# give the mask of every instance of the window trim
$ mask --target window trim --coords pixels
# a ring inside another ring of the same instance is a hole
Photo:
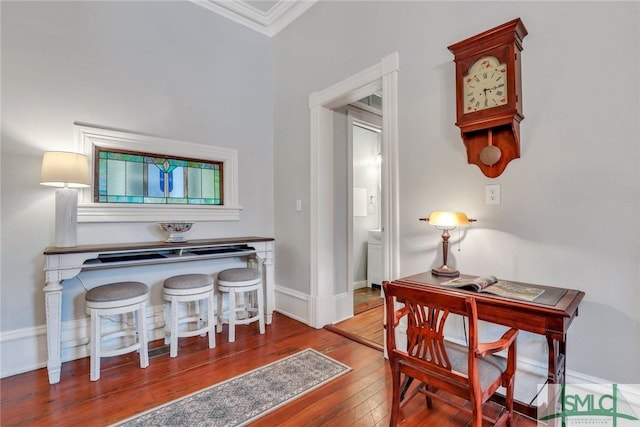
[[[242,208],[239,203],[238,180],[238,150],[187,142],[152,136],[74,124],[77,150],[85,154],[90,159],[89,163],[91,187],[79,191],[78,222],[147,222],[170,221],[234,221],[239,219]],[[223,183],[224,205],[177,205],[98,203],[93,202],[94,174],[94,154],[96,146],[108,149],[130,150],[163,155],[198,158],[215,161],[221,161],[223,165]]]

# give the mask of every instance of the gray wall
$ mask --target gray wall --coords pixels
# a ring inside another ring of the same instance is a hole
[[[240,202],[243,207],[239,222],[197,222],[188,236],[194,238],[254,235],[273,236],[273,88],[271,39],[234,23],[190,2],[20,2],[2,1],[2,215],[1,332],[37,327],[45,323],[43,289],[44,248],[53,244],[54,190],[38,185],[42,152],[50,150],[74,150],[73,122],[79,122],[196,143],[238,149]],[[156,241],[163,237],[155,223],[93,224],[81,223],[78,230],[79,244],[127,241]],[[76,308],[64,306],[63,320],[83,318],[81,286],[68,283],[64,293],[64,301],[76,300]]]
[[[417,220],[435,210],[461,210],[478,219],[463,235],[462,243],[452,245],[450,262],[469,274],[494,274],[502,278],[581,289],[587,294],[569,334],[568,369],[613,381],[632,383],[640,381],[640,352],[639,199],[639,43],[639,4],[635,2],[319,2],[274,38],[275,109],[274,113],[275,209],[278,266],[277,285],[309,293],[309,119],[308,96],[369,67],[396,50],[400,54],[399,113],[401,275],[423,272],[440,262],[440,233]],[[520,16],[530,32],[524,41],[523,66],[524,112],[521,158],[512,162],[498,179],[487,179],[476,166],[466,164],[465,151],[455,124],[454,62],[446,46]],[[547,343],[539,337],[521,334],[519,354],[543,362]],[[485,205],[485,184],[501,184],[502,205]],[[303,200],[303,213],[294,212],[295,199]]]

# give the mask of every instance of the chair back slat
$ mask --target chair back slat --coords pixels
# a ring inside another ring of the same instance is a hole
[[[428,363],[450,370],[451,366],[444,344],[444,326],[450,310],[434,307],[411,301],[407,301],[405,306],[409,309],[407,327],[407,354],[420,359]]]

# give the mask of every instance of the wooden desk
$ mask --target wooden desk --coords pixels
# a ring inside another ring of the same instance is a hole
[[[564,384],[566,371],[566,345],[568,328],[578,314],[578,307],[585,294],[581,291],[512,281],[512,283],[520,283],[525,286],[537,287],[546,291],[532,302],[523,301],[499,297],[491,294],[468,291],[441,285],[452,278],[439,277],[427,272],[399,279],[394,282],[410,284],[420,286],[436,287],[440,290],[473,295],[477,301],[478,319],[546,336],[549,349],[547,382],[555,384]],[[535,408],[525,403],[518,402],[516,409],[520,412],[535,417]],[[461,275],[470,278],[475,276]]]
[[[67,248],[49,247],[45,249],[45,274],[46,284],[44,288],[46,313],[48,361],[47,365],[50,385],[60,381],[61,359],[61,312],[63,281],[77,276],[81,271],[140,266],[151,266],[178,262],[201,261],[223,258],[246,256],[256,256],[260,262],[265,286],[265,319],[267,324],[271,324],[274,305],[274,256],[273,238],[255,237],[192,240],[178,243],[152,242],[94,245],[85,245]]]

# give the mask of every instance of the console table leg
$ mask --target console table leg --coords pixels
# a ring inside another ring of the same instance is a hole
[[[273,313],[275,305],[274,301],[275,297],[274,282],[275,278],[273,265],[274,267],[273,251],[267,251],[265,252],[261,252],[256,255],[259,260],[262,267],[264,288],[265,298],[264,297],[265,305],[265,324],[270,325],[272,322]]]
[[[57,384],[60,380],[61,366],[61,346],[60,342],[61,338],[61,313],[62,291],[62,286],[60,282],[48,282],[44,288],[45,296],[46,323],[47,329],[47,342],[48,358],[47,365],[49,380],[49,384]]]

